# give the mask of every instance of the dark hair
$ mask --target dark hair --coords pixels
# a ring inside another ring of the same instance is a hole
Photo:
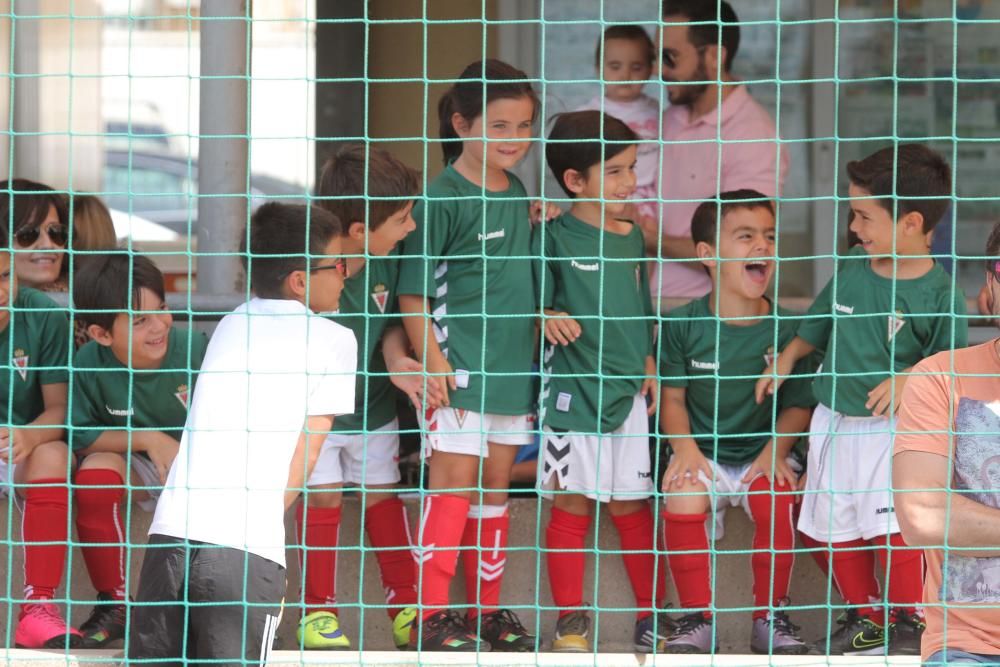
[[[1000,276],[1000,270],[997,269],[1000,264],[1000,221],[997,221],[994,225],[988,238],[986,246],[986,260],[987,272],[996,275]]]
[[[352,222],[364,222],[370,230],[374,230],[381,226],[387,218],[401,210],[419,194],[420,190],[418,173],[386,151],[360,143],[350,143],[342,147],[324,164],[316,194],[323,198],[318,205],[336,216],[342,223],[342,233],[346,235]]]
[[[69,217],[66,197],[49,186],[26,179],[15,178],[8,180],[0,181],[0,221],[9,236],[27,228],[39,227],[48,215],[50,207],[55,209],[59,221],[68,231],[69,227]],[[59,280],[63,280],[67,277],[70,263],[68,257],[63,257]],[[5,239],[4,244],[11,243],[10,239]]]
[[[724,72],[729,72],[740,45],[740,29],[737,15],[727,0],[663,0],[661,13],[662,17],[673,16],[681,16],[694,25],[688,25],[689,40],[696,47],[720,45],[726,49],[726,55],[722,67]]]
[[[452,115],[458,113],[470,123],[482,114],[488,104],[499,99],[518,99],[526,97],[532,101],[536,114],[540,104],[538,97],[524,72],[495,58],[471,63],[459,76],[459,80],[443,95],[438,104],[438,110],[444,160],[447,164],[462,154],[462,143],[452,124]]]
[[[554,122],[546,143],[545,152],[547,163],[560,186],[569,197],[576,197],[566,186],[564,177],[567,170],[574,170],[583,174],[592,166],[611,159],[639,141],[635,132],[619,119],[596,110],[561,113],[554,117]]]
[[[740,189],[721,193],[714,199],[705,201],[699,204],[692,217],[691,226],[691,237],[695,244],[703,242],[715,246],[717,228],[725,217],[732,211],[742,209],[765,209],[775,216],[774,201],[755,189]]]
[[[847,163],[847,174],[852,184],[869,192],[883,208],[898,219],[911,212],[921,213],[923,220],[923,232],[929,234],[943,217],[949,206],[951,193],[951,171],[949,165],[941,155],[922,144],[902,144],[897,147],[884,148],[861,160]],[[893,200],[894,195],[896,204],[894,209]]]
[[[618,39],[639,42],[646,48],[648,55],[648,61],[651,66],[655,58],[655,47],[653,42],[646,30],[641,25],[630,24],[625,25],[614,25],[607,28],[597,43],[595,59],[598,70],[602,65],[602,54],[604,42],[614,39]]]
[[[335,215],[317,206],[294,205],[271,202],[261,206],[251,217],[248,231],[241,243],[242,262],[249,278],[252,291],[260,298],[284,298],[281,288],[284,278],[293,271],[307,270],[316,257],[322,255],[330,240],[343,232],[341,222]]]
[[[117,315],[139,308],[141,289],[146,288],[165,301],[164,277],[158,267],[146,256],[121,253],[103,255],[91,255],[78,262],[73,282],[73,303],[79,317],[88,325],[96,325],[110,332]]]

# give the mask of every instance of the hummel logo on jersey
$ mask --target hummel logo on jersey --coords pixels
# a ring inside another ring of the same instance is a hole
[[[379,283],[374,286],[371,297],[382,314],[384,314],[388,300],[388,290],[384,284]]]
[[[651,477],[651,472],[647,471],[645,472],[641,471],[637,471],[637,475],[638,479],[650,479]]]
[[[121,409],[112,408],[106,404],[106,409],[109,414],[113,416],[127,417],[133,415],[133,408]]]
[[[888,341],[892,340],[898,332],[902,329],[905,324],[904,313],[897,310],[895,314],[888,317]]]
[[[692,359],[691,362],[691,367],[696,369],[707,370],[719,370],[719,363],[704,362]]]
[[[17,370],[23,382],[26,381],[28,364],[29,362],[29,357],[23,349],[17,348],[14,352],[12,363]]]
[[[490,232],[484,235],[481,233],[477,234],[477,240],[480,241],[497,239],[505,237],[505,230],[501,228],[501,230]]]
[[[843,305],[838,303],[834,303],[834,309],[835,311],[850,315],[854,313],[854,307]]]
[[[187,409],[189,404],[188,405],[189,392],[187,384],[183,384],[177,387],[177,392],[173,395],[180,401],[183,406]]]
[[[584,264],[580,263],[575,260],[571,260],[571,265],[572,267],[582,271],[586,271],[590,272],[599,271],[599,264],[595,262],[591,264]]]

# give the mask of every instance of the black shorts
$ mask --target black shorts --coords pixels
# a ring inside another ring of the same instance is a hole
[[[242,550],[152,534],[142,564],[138,593],[133,607],[127,650],[129,660],[137,664],[164,665],[180,664],[184,661],[211,661],[215,664],[266,665],[280,619],[286,584],[285,568],[270,560]]]

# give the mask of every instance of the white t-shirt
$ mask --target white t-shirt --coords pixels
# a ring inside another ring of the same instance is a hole
[[[629,102],[622,102],[596,96],[579,110],[600,110],[622,121],[643,140],[658,140],[662,115],[659,102],[645,94]],[[639,143],[636,171],[638,188],[655,188],[658,167],[659,145],[651,141]]]
[[[349,414],[354,411],[357,346],[354,334],[347,328],[314,314],[297,301],[254,298],[222,319],[210,341],[196,385],[180,447],[157,505],[150,533],[241,549],[285,565],[284,497],[293,453],[308,416]]]

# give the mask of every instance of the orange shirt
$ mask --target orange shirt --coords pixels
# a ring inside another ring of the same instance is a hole
[[[987,489],[993,491],[968,493],[967,498],[1000,509],[1000,358],[995,340],[978,346],[939,353],[919,363],[908,380],[903,393],[895,441],[895,452],[916,451],[952,457],[953,475],[951,489]],[[922,643],[923,660],[946,646],[979,654],[1000,654],[1000,558],[976,558],[950,554],[944,571],[944,549],[927,549],[924,598],[927,626]]]

